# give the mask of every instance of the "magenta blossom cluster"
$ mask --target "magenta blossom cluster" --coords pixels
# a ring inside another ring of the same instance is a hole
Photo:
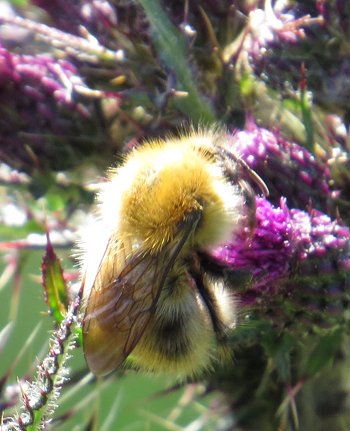
[[[276,294],[296,273],[296,269],[301,276],[304,269],[309,271],[308,264],[311,260],[313,265],[322,266],[325,271],[342,273],[350,270],[350,231],[339,222],[331,220],[329,216],[315,209],[305,211],[287,208],[285,199],[281,199],[279,206],[273,206],[267,199],[259,197],[256,201],[256,225],[251,239],[247,241],[246,234],[236,238],[230,243],[215,249],[213,255],[219,262],[228,266],[233,269],[246,270],[252,275],[252,284],[249,288],[260,295],[265,293]],[[329,266],[330,259],[337,264]]]
[[[330,176],[330,169],[323,161],[319,161],[304,147],[296,143],[284,139],[278,131],[271,131],[257,126],[252,119],[248,119],[245,130],[237,132],[234,137],[234,145],[236,150],[245,162],[261,176],[266,183],[270,193],[270,200],[277,205],[281,196],[285,196],[289,207],[304,208],[309,205],[320,210],[327,212],[333,199],[338,195],[329,188]]]
[[[306,316],[315,315],[320,322],[324,323],[334,311],[336,315],[334,322],[339,324],[339,316],[345,316],[344,311],[347,307],[350,282],[350,231],[343,223],[337,211],[330,215],[339,192],[331,191],[331,177],[328,166],[324,161],[318,160],[305,148],[293,142],[284,139],[281,135],[259,127],[250,118],[247,129],[233,134],[233,145],[245,162],[261,176],[270,192],[269,197],[256,197],[256,220],[251,236],[247,238],[246,232],[232,238],[231,242],[215,249],[211,254],[217,262],[235,271],[242,271],[248,274],[250,281],[244,289],[240,289],[239,297],[243,304],[253,304],[262,303],[268,308],[273,307],[275,319],[277,310],[293,310],[291,321],[296,321],[294,316],[305,312]],[[277,305],[278,299],[283,302],[287,299],[286,306]]]

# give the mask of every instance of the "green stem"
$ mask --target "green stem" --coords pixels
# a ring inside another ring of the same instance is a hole
[[[214,112],[208,101],[200,93],[197,86],[188,61],[188,55],[186,50],[186,46],[183,34],[172,24],[167,16],[162,9],[158,0],[139,0],[139,2],[144,9],[151,25],[153,32],[153,40],[156,48],[160,54],[166,66],[174,72],[177,80],[177,91],[184,91],[189,94],[185,97],[179,97],[175,98],[175,106],[194,121],[209,124],[213,123],[216,120]]]

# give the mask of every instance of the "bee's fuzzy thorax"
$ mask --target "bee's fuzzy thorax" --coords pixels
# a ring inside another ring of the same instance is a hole
[[[205,248],[210,247],[227,240],[241,223],[243,200],[237,186],[230,184],[223,176],[222,171],[209,149],[209,140],[201,135],[175,139],[166,142],[160,141],[151,141],[132,151],[122,167],[110,171],[109,182],[100,196],[103,207],[109,207],[108,212],[103,208],[103,214],[109,213],[114,226],[118,219],[116,213],[123,212],[123,219],[119,221],[121,231],[126,235],[137,237],[150,250],[158,251],[167,241],[171,241],[177,233],[178,227],[190,211],[201,209],[203,213],[195,239],[198,246]],[[106,194],[113,191],[114,199],[106,199]],[[114,211],[110,209],[114,204]]]

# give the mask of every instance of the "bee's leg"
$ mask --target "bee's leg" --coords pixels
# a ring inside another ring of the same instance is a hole
[[[207,253],[203,252],[198,252],[197,255],[199,259],[202,270],[204,272],[214,279],[222,280],[228,289],[238,295],[240,292],[244,292],[251,286],[252,278],[252,274],[248,270],[240,269],[236,269],[225,264],[215,259]]]
[[[217,343],[219,349],[226,350],[228,345],[228,329],[224,322],[221,320],[220,315],[219,306],[216,299],[214,294],[208,286],[208,282],[204,276],[204,272],[200,264],[198,256],[197,255],[193,257],[192,264],[188,267],[190,267],[190,274],[195,282],[198,291],[203,301],[206,306],[211,320]]]

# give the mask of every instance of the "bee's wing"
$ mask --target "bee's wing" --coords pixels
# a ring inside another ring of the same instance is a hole
[[[166,278],[191,231],[196,227],[200,216],[196,212],[186,219],[174,241],[165,245],[158,254],[142,253],[135,253],[130,257],[131,245],[120,241],[114,246],[108,245],[90,294],[86,308],[83,325],[84,353],[89,367],[94,374],[102,376],[108,374],[117,368],[133,350],[143,333],[156,306],[162,288]]]

